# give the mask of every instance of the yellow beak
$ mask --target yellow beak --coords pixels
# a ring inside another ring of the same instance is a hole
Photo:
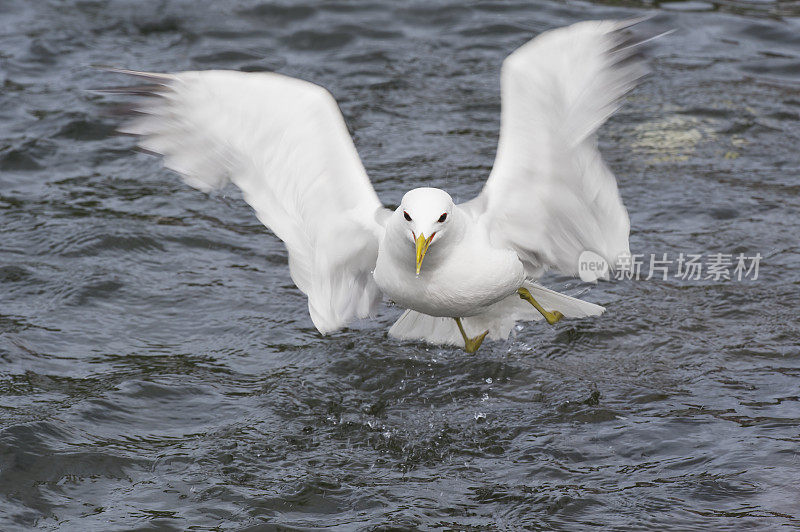
[[[416,274],[419,275],[421,269],[421,265],[427,250],[435,233],[426,239],[423,233],[419,235],[416,240]]]

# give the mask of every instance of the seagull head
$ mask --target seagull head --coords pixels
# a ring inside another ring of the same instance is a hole
[[[449,194],[440,189],[424,187],[411,190],[405,194],[395,214],[400,217],[409,238],[415,247],[416,255],[416,273],[419,275],[424,258],[430,245],[442,238],[449,228],[454,206],[452,199]]]

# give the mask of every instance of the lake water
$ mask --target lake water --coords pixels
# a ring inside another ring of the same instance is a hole
[[[796,2],[722,0],[717,2],[380,2],[368,0],[315,3],[97,0],[3,0],[0,11],[0,530],[272,530],[275,524],[303,530],[316,527],[484,530],[490,528],[729,530],[800,527],[800,5]],[[377,318],[324,338],[313,329],[302,294],[290,283],[283,246],[258,221],[234,189],[209,197],[186,186],[147,155],[132,152],[133,139],[113,135],[115,99],[86,90],[130,81],[87,67],[99,63],[156,71],[217,68],[278,71],[322,84],[337,97],[379,196],[393,206],[407,189],[424,185],[443,187],[463,201],[478,193],[493,163],[499,123],[499,66],[506,54],[544,30],[591,18],[619,18],[655,13],[640,29],[645,35],[675,29],[651,47],[652,74],[601,132],[601,145],[631,215],[631,250],[645,258],[641,277],[589,286],[566,278],[547,277],[547,285],[604,305],[609,311],[598,319],[524,325],[509,342],[487,342],[476,355],[390,339],[385,332],[401,310],[386,306]],[[760,258],[758,277],[681,279],[676,261],[681,254],[700,254],[705,268],[716,254]],[[647,281],[651,255],[674,262]]]

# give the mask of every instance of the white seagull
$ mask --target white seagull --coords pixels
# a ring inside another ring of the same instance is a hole
[[[532,282],[548,269],[576,276],[582,251],[592,251],[611,264],[629,252],[629,219],[618,192],[615,177],[604,163],[596,146],[596,132],[647,70],[621,35],[634,21],[588,21],[545,32],[516,50],[503,61],[501,77],[502,110],[500,135],[495,164],[480,195],[457,206],[446,191],[426,187],[408,191],[395,211],[383,207],[372,187],[332,94],[315,84],[274,73],[247,73],[231,71],[198,71],[163,74],[111,69],[148,79],[153,85],[133,89],[151,96],[138,110],[143,114],[121,130],[139,136],[141,148],[164,156],[164,166],[178,172],[189,185],[207,192],[233,182],[260,219],[287,247],[292,280],[308,298],[309,315],[322,335],[373,314],[384,296],[406,310],[388,332],[392,337],[459,346],[473,354],[485,338],[506,339],[517,321],[545,319],[552,325],[562,318],[600,315],[605,308],[552,291]]]

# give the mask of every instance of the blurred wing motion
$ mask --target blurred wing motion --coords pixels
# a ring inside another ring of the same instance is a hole
[[[618,192],[615,178],[602,160],[596,144],[596,131],[619,106],[620,100],[647,71],[634,54],[634,46],[626,46],[621,31],[635,22],[591,21],[544,33],[512,53],[503,63],[501,77],[502,108],[500,138],[494,167],[481,194],[466,206],[484,222],[495,244],[516,249],[529,275],[534,277],[551,268],[568,275],[577,275],[580,254],[585,250],[597,252],[613,267],[619,255],[629,253],[629,219]]]
[[[297,287],[308,296],[310,316],[318,330],[324,334],[344,326],[353,319],[369,315],[382,297],[370,274],[375,265],[381,227],[375,220],[381,205],[365,172],[334,98],[324,89],[311,83],[273,73],[246,73],[230,71],[185,72],[174,74],[156,74],[114,70],[146,78],[152,85],[132,89],[152,97],[136,110],[143,114],[121,131],[142,136],[139,145],[146,150],[164,155],[164,166],[180,173],[188,184],[206,192],[232,182],[241,189],[245,200],[254,208],[258,218],[284,242],[288,250],[291,275]]]

